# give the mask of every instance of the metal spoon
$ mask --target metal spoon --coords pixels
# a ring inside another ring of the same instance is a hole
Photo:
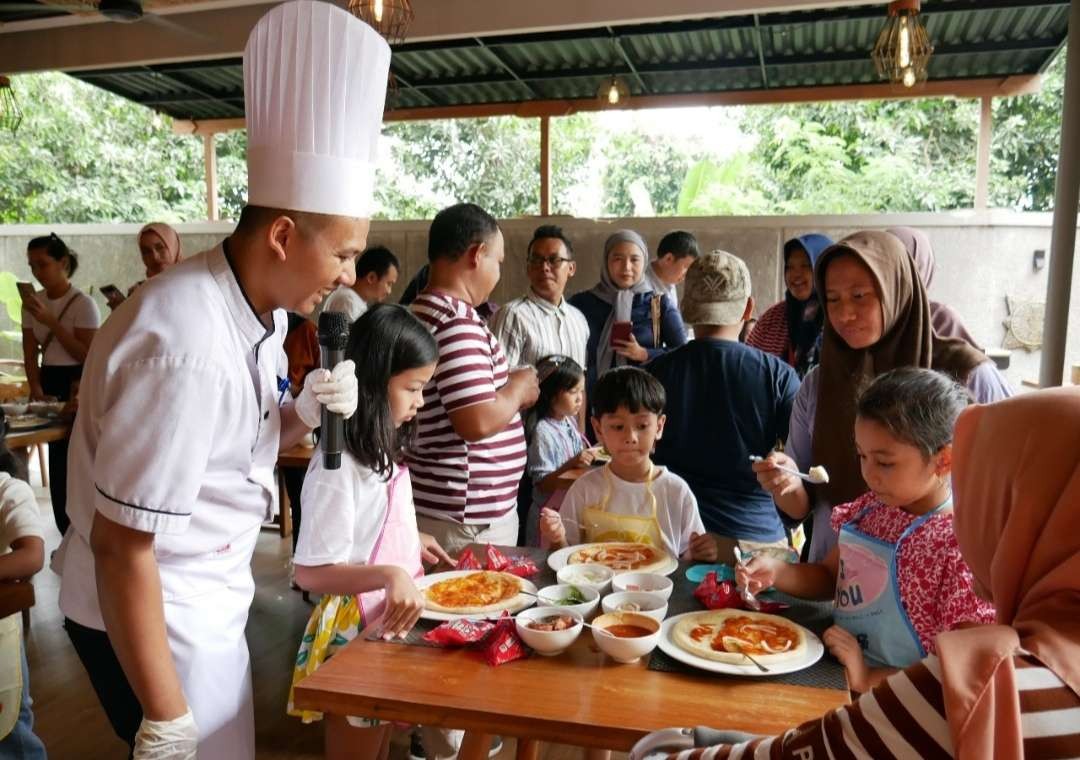
[[[794,469],[773,463],[775,468],[796,476],[807,482],[814,484],[821,484],[829,482],[828,476],[823,467],[812,467],[809,474]],[[748,459],[752,462],[761,462],[766,460],[763,457],[751,455]]]
[[[737,644],[732,643],[731,646],[734,646],[737,652],[741,654],[757,667],[762,672],[767,673],[772,672],[747,653]]]
[[[753,610],[758,611],[761,609],[761,604],[745,585],[739,589],[741,597],[748,607]],[[745,567],[747,557],[745,557],[737,545],[733,549],[737,564],[741,565]]]

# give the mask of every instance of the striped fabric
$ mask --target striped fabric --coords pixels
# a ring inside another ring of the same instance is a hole
[[[789,354],[790,348],[785,301],[775,304],[765,311],[754,326],[746,340],[747,344],[763,351],[777,356],[790,363]]]
[[[950,731],[946,720],[939,659],[933,655],[894,675],[854,703],[778,736],[758,739],[738,745],[725,745],[689,750],[670,756],[671,760],[757,760],[789,758],[793,760],[915,760],[953,757]],[[1080,697],[1066,687],[1054,673],[1029,656],[1020,655],[1014,658],[1019,692],[1025,755],[1029,760],[1061,760],[1080,757]]]
[[[505,430],[478,442],[468,443],[454,432],[448,413],[470,406],[495,401],[497,390],[508,381],[509,366],[498,342],[470,304],[440,292],[425,292],[411,304],[412,311],[431,331],[438,343],[439,359],[435,374],[424,390],[424,404],[418,415],[418,435],[407,456],[417,514],[468,524],[488,524],[515,509],[518,485],[526,465],[526,443],[520,417],[516,413]]]
[[[557,354],[570,357],[584,369],[586,365],[586,349],[589,336],[589,326],[585,316],[564,298],[558,307],[530,291],[527,295],[506,303],[492,316],[491,329],[502,348],[511,367],[527,364],[535,366],[545,356]]]

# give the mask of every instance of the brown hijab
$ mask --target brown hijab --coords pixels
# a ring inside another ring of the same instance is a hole
[[[851,255],[869,269],[877,287],[883,314],[883,335],[877,343],[865,349],[851,349],[830,325],[827,306],[823,333],[812,449],[814,463],[825,466],[830,475],[830,483],[815,487],[831,505],[852,501],[867,490],[860,471],[853,436],[857,393],[862,386],[880,374],[899,367],[931,368],[948,374],[964,384],[971,370],[987,358],[963,341],[935,336],[931,324],[929,303],[915,264],[898,238],[886,232],[862,231],[849,236],[822,252],[814,271],[817,290],[824,297],[826,272],[830,262],[838,256]]]
[[[1080,428],[1080,390],[1059,388],[1032,393],[990,405],[969,408],[957,422],[953,452],[954,526],[961,551],[979,584],[990,591],[997,610],[997,625],[962,629],[938,635],[937,646],[942,669],[946,711],[957,759],[1021,760],[1024,756],[1013,656],[1023,648],[1060,677],[1069,689],[1080,695]]]

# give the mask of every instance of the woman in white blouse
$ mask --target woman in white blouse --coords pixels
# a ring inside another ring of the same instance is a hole
[[[72,385],[81,377],[82,367],[94,335],[101,322],[99,309],[93,300],[69,282],[78,265],[76,256],[58,236],[51,234],[31,240],[28,246],[28,262],[33,276],[44,289],[24,300],[22,317],[24,362],[32,400],[42,400],[50,396],[66,402],[72,396]],[[59,441],[49,444],[50,492],[57,526],[62,535],[67,529],[66,497],[67,441]]]

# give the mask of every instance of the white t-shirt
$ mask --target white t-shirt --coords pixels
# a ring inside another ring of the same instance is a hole
[[[332,564],[366,565],[385,521],[388,507],[388,482],[360,463],[348,452],[343,453],[340,469],[325,470],[321,453],[316,451],[310,462],[303,486],[301,498],[303,516],[294,555],[294,564],[311,567]],[[412,510],[412,491],[409,477],[397,478],[395,489],[401,489],[400,498],[395,493],[395,499],[408,509]],[[403,516],[407,524],[415,524],[415,517]],[[398,472],[395,466],[390,478]]]
[[[95,302],[83,292],[73,286],[58,299],[49,299],[44,291],[37,291],[36,296],[46,307],[51,314],[58,315],[72,301],[60,321],[61,326],[72,332],[76,329],[97,329],[101,323],[100,312]],[[58,338],[54,336],[44,354],[43,366],[70,366],[82,364],[65,349]],[[22,321],[23,329],[32,331],[39,345],[43,344],[50,332],[48,327],[33,317],[24,307],[22,313]]]
[[[368,309],[367,303],[350,287],[340,286],[327,298],[323,311],[342,313],[346,315],[350,325],[363,315]]]
[[[657,518],[667,551],[674,556],[682,556],[689,548],[692,533],[702,534],[706,532],[699,513],[696,499],[685,481],[664,467],[656,467],[657,473],[651,485],[657,506]],[[609,487],[605,474],[606,466],[591,470],[579,478],[568,491],[560,509],[568,546],[583,542],[580,526],[581,515],[587,507],[601,504]],[[611,473],[610,484],[612,490],[607,509],[613,513],[648,517],[651,513],[651,503],[646,497],[646,484],[626,481]]]
[[[44,538],[40,523],[40,512],[32,489],[29,484],[4,472],[0,472],[0,555],[11,552],[11,544],[18,539],[28,537]]]

